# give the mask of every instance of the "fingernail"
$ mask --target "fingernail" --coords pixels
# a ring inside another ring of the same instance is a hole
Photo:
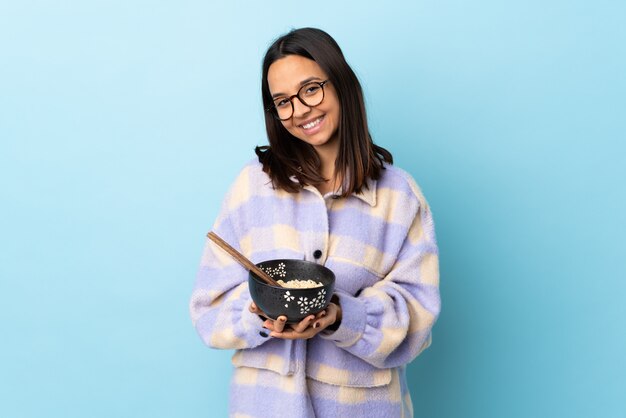
[[[314,322],[313,328],[315,328],[315,329],[319,327],[321,325],[319,324],[321,323],[317,322],[315,324]]]

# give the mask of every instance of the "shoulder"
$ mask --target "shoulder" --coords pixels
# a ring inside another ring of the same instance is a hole
[[[427,203],[420,187],[411,174],[404,170],[396,166],[385,163],[384,166],[385,169],[381,171],[381,177],[378,181],[377,186],[377,191],[380,196],[386,192],[401,193],[406,198],[418,204],[418,206],[425,206]]]
[[[270,177],[264,172],[262,164],[255,158],[247,161],[239,171],[232,184],[231,189],[244,189],[252,192],[251,186],[257,187],[262,184],[265,184],[271,181]]]
[[[244,164],[239,173],[239,176],[245,175],[250,176],[265,178],[269,178],[265,172],[263,172],[263,165],[259,162],[257,158],[254,158],[249,160]]]
[[[255,197],[264,196],[271,196],[276,194],[276,191],[273,189],[270,177],[264,172],[262,164],[256,159],[252,159],[245,163],[231,183],[230,187],[225,197],[224,202],[225,208],[229,210],[233,210],[242,205],[248,203],[253,202]]]

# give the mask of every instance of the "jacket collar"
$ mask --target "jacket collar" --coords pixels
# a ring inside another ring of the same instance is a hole
[[[372,207],[376,205],[376,195],[377,181],[372,179],[368,177],[366,181],[367,187],[363,187],[360,193],[353,193],[352,195],[362,200],[367,203]]]
[[[366,180],[367,187],[363,187],[360,193],[353,193],[350,195],[359,199],[373,207],[376,205],[376,197],[377,181],[372,179],[368,177]],[[319,194],[317,188],[311,185],[307,185],[303,187],[303,188],[313,192]],[[291,176],[290,179],[295,182],[299,183],[295,176]],[[342,191],[342,187],[340,187],[336,194],[340,195]]]

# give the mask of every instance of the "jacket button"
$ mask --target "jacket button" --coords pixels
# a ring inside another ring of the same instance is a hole
[[[320,250],[315,250],[313,254],[313,255],[315,259],[319,259],[322,255],[322,251]]]

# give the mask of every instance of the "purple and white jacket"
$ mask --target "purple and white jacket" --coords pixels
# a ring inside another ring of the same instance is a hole
[[[307,260],[323,264],[336,274],[336,291],[342,310],[342,323],[335,332],[325,331],[310,339],[293,341],[261,336],[262,320],[247,310],[251,301],[247,285],[247,272],[226,253],[207,239],[190,303],[192,321],[202,340],[210,347],[236,350],[232,360],[239,377],[233,380],[231,403],[231,416],[261,416],[281,410],[281,396],[302,397],[303,411],[299,414],[292,411],[283,415],[292,417],[337,416],[337,411],[355,411],[356,416],[371,416],[373,406],[350,397],[368,397],[368,391],[376,390],[376,397],[402,412],[394,416],[410,416],[412,407],[406,384],[392,384],[392,378],[399,374],[404,380],[404,367],[430,345],[432,328],[440,312],[438,248],[430,209],[418,186],[409,174],[394,166],[386,165],[379,180],[371,180],[361,193],[338,199],[331,192],[323,197],[315,187],[306,186],[297,194],[275,189],[258,161],[252,161],[243,168],[226,196],[213,230],[255,263],[270,259],[286,258]],[[269,373],[266,382],[301,375],[303,380],[340,388],[353,388],[355,395],[344,394],[325,403],[317,401],[310,385],[286,391],[284,382],[263,388],[264,411],[259,412],[259,406],[244,405],[253,401],[244,395],[247,378],[241,379],[243,371],[250,374]],[[359,415],[359,405],[371,414]]]

